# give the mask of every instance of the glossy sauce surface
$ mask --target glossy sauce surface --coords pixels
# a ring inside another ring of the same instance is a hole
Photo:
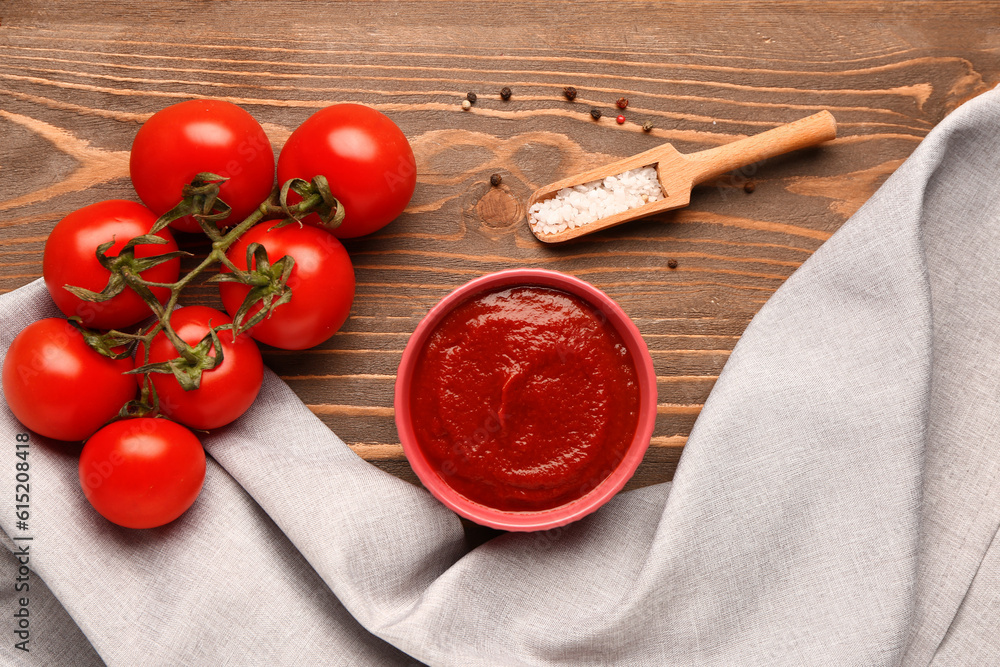
[[[421,448],[444,482],[471,500],[502,510],[527,511],[553,508],[585,495],[611,473],[623,457],[637,429],[639,394],[635,364],[621,337],[601,312],[569,292],[542,286],[519,286],[491,291],[472,297],[450,312],[433,331],[416,364],[410,399],[414,430]]]

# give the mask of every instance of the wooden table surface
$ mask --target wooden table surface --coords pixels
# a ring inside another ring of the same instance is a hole
[[[1000,81],[1000,2],[584,2],[247,2],[87,2],[6,0],[0,3],[0,290],[10,291],[40,277],[44,238],[62,215],[100,199],[135,198],[127,174],[128,147],[143,120],[166,105],[194,97],[218,97],[241,105],[262,122],[277,152],[291,130],[321,106],[349,101],[370,105],[389,115],[409,137],[419,163],[417,191],[406,213],[374,236],[347,242],[359,284],[349,321],[331,341],[307,352],[264,351],[265,360],[321,419],[363,457],[406,480],[416,481],[404,458],[393,421],[392,387],[402,348],[422,315],[450,290],[483,273],[519,266],[553,268],[581,277],[612,295],[634,320],[650,346],[658,377],[659,412],[651,447],[631,487],[671,480],[687,436],[734,345],[761,304],[880,186],[946,113]],[[690,207],[557,247],[542,245],[527,230],[524,207],[531,190],[557,178],[670,141],[684,153],[719,145],[816,112],[828,108],[839,121],[840,138],[829,144],[750,166],[695,189]],[[219,306],[215,287],[196,286],[189,301]],[[614,102],[628,97],[625,125],[616,125]],[[469,90],[480,98],[469,112],[459,106]],[[562,97],[565,85],[580,91],[574,103]],[[196,252],[204,247],[192,236],[181,245]],[[509,101],[499,99],[503,85],[514,91]],[[488,184],[493,173],[504,179],[497,189]],[[598,122],[588,114],[595,106],[605,113]]]

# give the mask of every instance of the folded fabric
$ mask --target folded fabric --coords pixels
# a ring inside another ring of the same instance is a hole
[[[3,650],[16,664],[203,665],[237,664],[462,665],[851,665],[996,664],[1000,655],[1000,547],[993,544],[1000,521],[1000,130],[1000,94],[994,90],[965,104],[940,123],[873,197],[778,290],[749,325],[705,404],[672,483],[621,494],[593,516],[552,532],[504,535],[469,550],[458,518],[422,490],[367,465],[319,421],[278,378],[270,375],[254,408],[238,422],[203,439],[211,458],[203,494],[189,513],[160,530],[132,531],[109,524],[90,509],[77,484],[77,446],[31,437],[32,541],[14,541],[14,447],[0,447],[0,523],[12,552],[30,544],[31,653],[13,649],[19,562],[5,553],[0,568]],[[0,351],[33,319],[56,314],[40,281],[0,298]],[[8,443],[23,429],[5,408],[0,417]]]

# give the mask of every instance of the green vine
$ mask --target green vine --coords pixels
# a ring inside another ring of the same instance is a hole
[[[232,208],[219,198],[219,187],[226,179],[211,173],[200,173],[183,190],[183,198],[175,207],[158,218],[148,233],[129,240],[117,256],[109,257],[105,254],[114,244],[113,240],[96,248],[97,259],[111,274],[106,286],[99,293],[70,285],[63,286],[80,299],[93,302],[107,301],[130,287],[147,303],[156,322],[142,333],[131,333],[114,330],[101,333],[84,328],[76,317],[70,321],[83,334],[88,345],[101,354],[117,360],[131,355],[139,345],[144,349],[144,357],[131,374],[143,374],[140,396],[122,407],[120,417],[154,416],[159,409],[157,396],[149,377],[151,373],[172,374],[185,390],[198,389],[203,372],[213,369],[224,361],[218,332],[231,331],[232,339],[271,315],[275,309],[291,299],[291,288],[287,285],[295,260],[287,255],[271,263],[263,246],[253,243],[247,250],[247,270],[239,269],[227,256],[227,251],[249,229],[267,219],[277,219],[274,225],[299,224],[309,214],[316,213],[326,229],[335,229],[345,217],[343,207],[331,193],[326,179],[319,175],[310,182],[298,178],[287,181],[245,219],[228,229],[220,229],[217,223],[227,218]],[[251,288],[230,324],[211,329],[201,341],[191,346],[181,339],[170,323],[170,315],[177,306],[183,290],[208,269],[218,264],[226,268],[229,273],[220,273],[210,282],[239,282]],[[192,253],[177,251],[136,259],[135,246],[167,243],[158,233],[172,222],[186,216],[194,218],[211,243],[210,251],[201,262],[173,283],[148,282],[140,274],[154,266]],[[149,363],[150,345],[154,337],[162,332],[179,352],[177,357],[166,362]],[[158,301],[151,288],[169,289],[169,296],[163,305]],[[289,192],[294,192],[302,199],[293,205],[288,203]],[[252,316],[247,316],[258,304],[261,308]]]

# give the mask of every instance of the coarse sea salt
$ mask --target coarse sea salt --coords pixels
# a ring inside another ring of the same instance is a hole
[[[552,234],[579,227],[643,205],[663,199],[663,193],[654,166],[647,166],[568,188],[562,188],[552,197],[529,207],[529,222],[535,233]]]

